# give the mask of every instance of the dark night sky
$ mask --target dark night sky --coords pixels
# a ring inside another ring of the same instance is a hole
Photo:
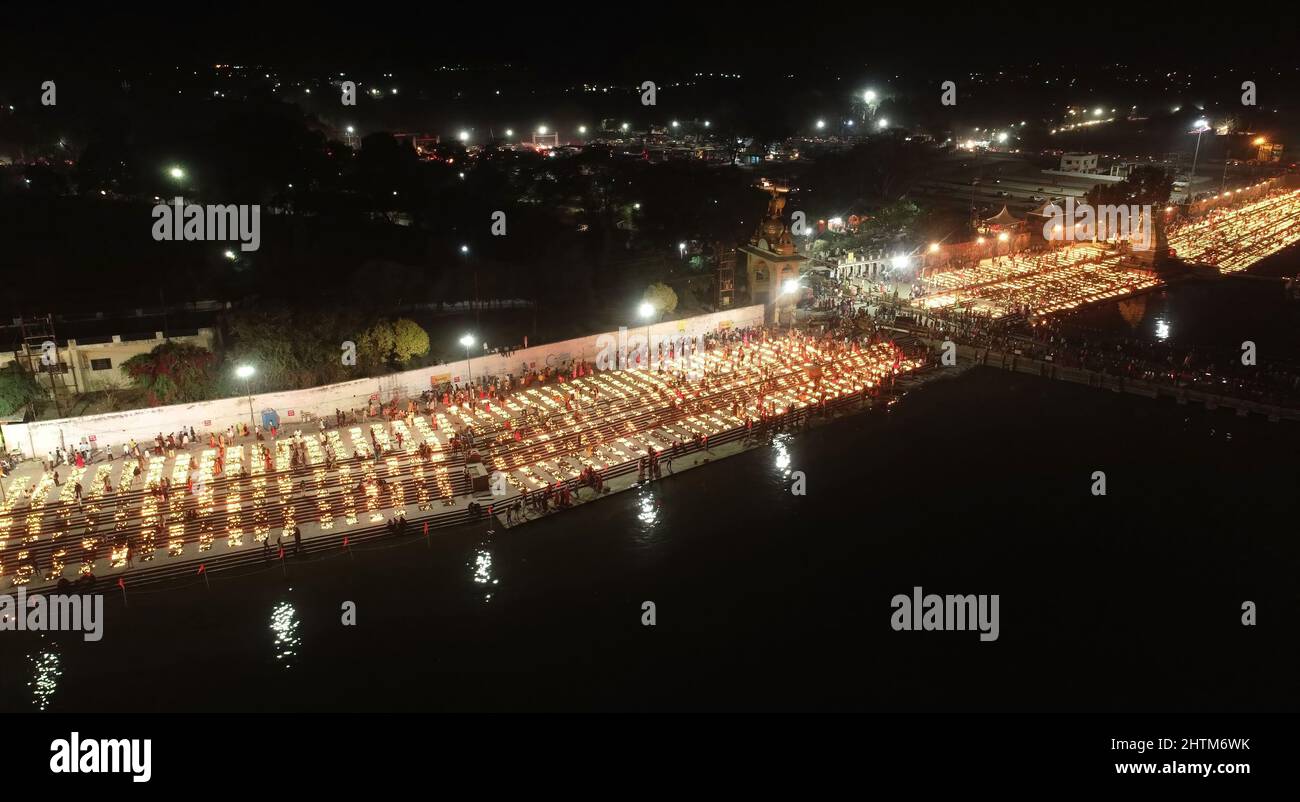
[[[1294,11],[1185,4],[1146,12],[1073,4],[985,3],[958,11],[931,11],[916,5],[841,11],[850,5],[747,4],[722,6],[616,3],[507,5],[503,4],[308,5],[294,10],[252,4],[246,14],[229,4],[204,5],[196,19],[171,4],[62,12],[32,7],[6,11],[3,72],[47,71],[52,60],[65,70],[146,67],[164,64],[256,63],[307,68],[376,67],[407,69],[446,62],[524,64],[567,77],[634,78],[648,67],[782,73],[813,65],[832,68],[947,66],[966,68],[1039,61],[1056,62],[1064,69],[1107,61],[1192,66],[1216,62],[1286,64],[1296,61]]]

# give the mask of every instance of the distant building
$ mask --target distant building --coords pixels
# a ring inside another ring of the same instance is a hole
[[[1060,170],[1069,172],[1090,173],[1097,171],[1099,163],[1099,158],[1097,154],[1077,153],[1066,153],[1061,156]]]
[[[122,363],[134,356],[147,353],[168,340],[213,350],[216,341],[215,330],[210,328],[199,328],[193,334],[165,337],[162,332],[156,332],[151,336],[124,337],[119,335],[101,338],[68,339],[61,346],[56,343],[57,369],[43,372],[42,383],[47,385],[53,376],[58,376],[60,394],[74,395],[82,393],[128,387],[131,380],[120,370]],[[29,360],[28,345],[22,343],[17,351],[0,353],[0,369],[16,362],[25,369],[30,364],[40,361],[39,353]]]
[[[1283,145],[1278,143],[1268,143],[1259,146],[1257,153],[1257,160],[1262,163],[1275,163],[1281,161],[1283,149]]]
[[[782,219],[787,189],[773,186],[767,216],[760,224],[749,244],[740,246],[737,251],[744,256],[751,304],[767,304],[773,320],[778,306],[793,306],[801,293],[795,292],[782,292],[787,282],[799,280],[806,256],[797,253],[791,232]]]
[[[1099,159],[1098,154],[1080,153],[1066,153],[1061,156],[1060,170],[1065,172],[1088,173],[1094,173],[1098,171]]]

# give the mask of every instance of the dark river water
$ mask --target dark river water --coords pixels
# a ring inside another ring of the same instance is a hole
[[[8,711],[541,710],[787,709],[1045,711],[1297,710],[1299,639],[1300,427],[980,368],[928,382],[887,409],[849,416],[722,461],[507,532],[481,527],[437,532],[434,536],[238,576],[218,574],[184,588],[107,596],[104,640],[0,631],[0,709]],[[917,586],[936,594],[999,594],[1000,638],[984,644],[975,632],[894,632],[891,599]],[[1177,330],[1209,341],[1220,336],[1177,288],[1161,302]],[[1241,624],[1244,601],[1257,606],[1258,626]],[[1092,495],[1093,471],[1106,473],[1107,495]],[[792,471],[803,471],[807,495],[791,494]],[[343,603],[356,604],[356,626],[342,625]],[[656,625],[641,624],[646,600],[655,603]]]

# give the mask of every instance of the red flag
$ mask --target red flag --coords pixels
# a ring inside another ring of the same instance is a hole
[[[285,551],[283,546],[282,545],[279,549],[279,559],[283,560],[285,553]]]
[[[200,574],[204,573],[205,569],[205,565],[201,563],[196,573]]]
[[[120,588],[124,590],[124,581],[122,577],[119,577],[117,583],[119,587]]]

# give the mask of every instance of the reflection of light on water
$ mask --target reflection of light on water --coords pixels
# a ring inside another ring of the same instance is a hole
[[[657,522],[659,513],[658,506],[653,496],[648,493],[643,493],[638,500],[638,519],[644,524],[652,526]]]
[[[292,658],[297,655],[296,649],[300,643],[300,638],[297,633],[300,622],[296,619],[296,610],[290,602],[281,602],[272,611],[270,627],[275,636],[275,655],[277,660],[283,661],[286,668],[292,667]]]
[[[788,432],[776,435],[773,439],[772,446],[776,453],[774,465],[777,469],[781,471],[783,476],[788,474],[791,461],[788,446],[791,436]]]
[[[43,711],[48,707],[50,699],[56,690],[61,671],[59,667],[59,656],[55,653],[49,651],[30,656],[33,667],[33,680],[27,684],[32,688],[34,703],[39,710]]]
[[[479,549],[475,556],[473,578],[476,583],[487,585],[497,585],[500,581],[492,577],[492,570],[493,560],[491,552],[485,549]],[[484,596],[484,602],[491,600],[493,594],[489,593]]]
[[[1167,340],[1170,335],[1170,325],[1168,321],[1161,319],[1157,319],[1155,322],[1155,335],[1158,340]]]

